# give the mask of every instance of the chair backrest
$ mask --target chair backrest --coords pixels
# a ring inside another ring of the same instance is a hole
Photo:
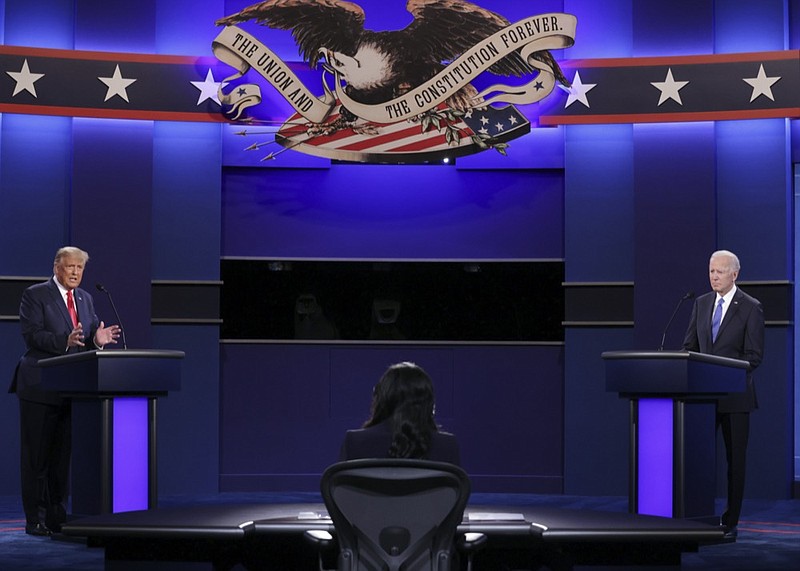
[[[407,459],[361,459],[337,463],[329,467],[322,476],[321,493],[334,526],[339,544],[339,571],[449,571],[455,568],[453,561],[456,528],[461,523],[470,492],[468,475],[459,467],[448,463]]]

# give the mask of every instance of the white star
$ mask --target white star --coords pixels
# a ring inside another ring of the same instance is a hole
[[[129,102],[128,96],[126,91],[127,87],[137,80],[123,78],[120,71],[119,65],[116,65],[114,73],[112,77],[98,77],[99,80],[108,86],[108,89],[104,101],[107,101],[114,96],[119,96],[127,102]]]
[[[497,132],[502,132],[504,128],[503,124],[498,122],[498,123],[495,124],[495,129],[496,127]]]
[[[195,81],[189,82],[200,91],[197,103],[198,106],[207,99],[211,99],[218,104],[220,104],[218,97],[218,90],[228,85],[228,82],[216,82],[213,77],[212,70],[209,68],[204,81]]]
[[[488,131],[485,127],[481,127],[483,128],[479,129],[479,133],[486,135],[490,134],[489,133]]]
[[[489,119],[485,116],[481,116],[481,118],[480,120],[482,125],[485,125],[489,123]]]
[[[682,102],[680,96],[679,91],[689,83],[688,81],[675,81],[672,74],[671,68],[669,68],[664,82],[650,82],[654,86],[661,91],[658,106],[659,106],[669,99],[672,99],[682,106]]]
[[[38,80],[45,76],[44,74],[32,73],[29,69],[27,59],[25,59],[21,69],[19,72],[6,72],[16,83],[15,88],[13,92],[12,97],[23,91],[27,91],[36,98],[37,96],[34,83]]]
[[[516,117],[512,115],[508,119],[511,125],[515,125],[517,122],[518,121]]]
[[[598,84],[583,84],[578,70],[576,71],[570,87],[566,87],[560,84],[558,86],[569,94],[564,108],[568,107],[576,101],[578,101],[590,109],[590,106],[586,94]]]
[[[774,97],[772,93],[771,86],[781,79],[781,76],[771,77],[767,77],[763,65],[761,63],[757,77],[753,78],[743,78],[744,81],[753,87],[753,91],[751,95],[750,102],[752,102],[761,95],[764,95],[774,102]]]

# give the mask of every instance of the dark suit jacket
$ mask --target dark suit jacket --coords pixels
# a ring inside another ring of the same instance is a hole
[[[387,458],[392,438],[392,430],[389,422],[384,422],[372,427],[347,431],[341,448],[339,460],[342,461],[363,458]],[[427,460],[447,462],[460,465],[460,455],[458,441],[454,435],[446,432],[433,433]]]
[[[733,394],[718,400],[718,412],[749,412],[758,407],[757,398],[752,373],[762,361],[764,346],[764,317],[761,303],[741,290],[737,285],[737,290],[720,326],[716,341],[712,343],[711,332],[711,320],[717,294],[712,291],[697,298],[694,305],[683,345],[684,350],[699,352],[748,361],[750,365],[747,372],[747,387],[745,392]]]
[[[77,288],[73,293],[79,320],[82,324],[85,337],[85,346],[71,348],[67,352],[67,339],[73,327],[66,305],[53,278],[45,282],[31,286],[24,291],[20,305],[20,325],[27,349],[18,364],[8,392],[16,392],[20,399],[49,404],[59,404],[63,401],[58,394],[40,389],[40,369],[35,365],[40,359],[81,351],[95,349],[93,342],[94,335],[99,325],[99,321],[95,313],[92,296],[84,290]]]

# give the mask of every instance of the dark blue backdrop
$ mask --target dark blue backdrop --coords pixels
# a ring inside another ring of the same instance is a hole
[[[49,276],[53,252],[64,243],[75,242],[92,254],[85,283],[104,282],[114,294],[132,346],[186,350],[183,389],[161,402],[160,471],[162,493],[203,492],[255,486],[315,488],[315,477],[334,452],[338,433],[361,416],[332,405],[331,390],[355,395],[375,380],[387,361],[415,357],[435,368],[448,422],[468,441],[466,465],[485,489],[549,490],[593,494],[624,494],[627,489],[627,406],[603,389],[602,350],[655,346],[675,302],[688,288],[704,291],[708,252],[720,246],[737,251],[743,262],[743,287],[771,284],[791,291],[794,261],[792,157],[798,157],[797,121],[780,120],[658,125],[576,126],[542,129],[512,143],[507,159],[494,152],[459,160],[457,167],[374,167],[335,165],[297,155],[268,165],[246,156],[226,129],[216,125],[0,115],[0,279]],[[220,256],[554,258],[565,260],[566,285],[600,290],[611,283],[628,291],[630,319],[568,323],[563,346],[464,347],[221,344],[215,323],[152,320],[152,289],[163,282],[216,283]],[[579,17],[577,45],[557,54],[559,58],[631,57],[798,49],[798,0],[679,1],[581,0],[519,2],[481,1],[513,20],[532,13],[564,11]],[[0,0],[0,41],[7,45],[206,56],[217,31],[212,21],[248,5],[249,1],[193,0],[131,2],[90,0]],[[757,375],[762,409],[753,416],[749,496],[786,497],[792,479],[794,360],[793,324],[788,316],[768,323],[766,360]],[[0,492],[17,492],[17,402],[10,396],[0,402],[0,432],[3,436]],[[23,347],[13,311],[0,319],[0,366],[9,376]],[[362,1],[375,28],[399,20],[405,2]],[[273,34],[279,52],[291,59],[297,50],[286,34]],[[687,315],[681,312],[668,342],[675,347]],[[108,320],[109,305],[98,299],[99,312]],[[299,446],[302,452],[286,457],[286,446]],[[4,72],[0,88],[12,88]],[[272,401],[285,405],[270,415]]]

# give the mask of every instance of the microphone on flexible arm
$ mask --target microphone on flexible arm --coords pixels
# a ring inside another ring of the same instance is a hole
[[[670,326],[683,302],[689,299],[693,299],[695,297],[695,293],[692,291],[688,291],[679,301],[672,314],[665,328],[661,339],[661,343],[659,347],[659,351],[663,351],[667,332]]]
[[[97,282],[96,289],[106,294],[107,295],[120,328],[122,339],[123,349],[127,349],[127,346],[124,328],[110,292],[105,288],[103,284]]]

